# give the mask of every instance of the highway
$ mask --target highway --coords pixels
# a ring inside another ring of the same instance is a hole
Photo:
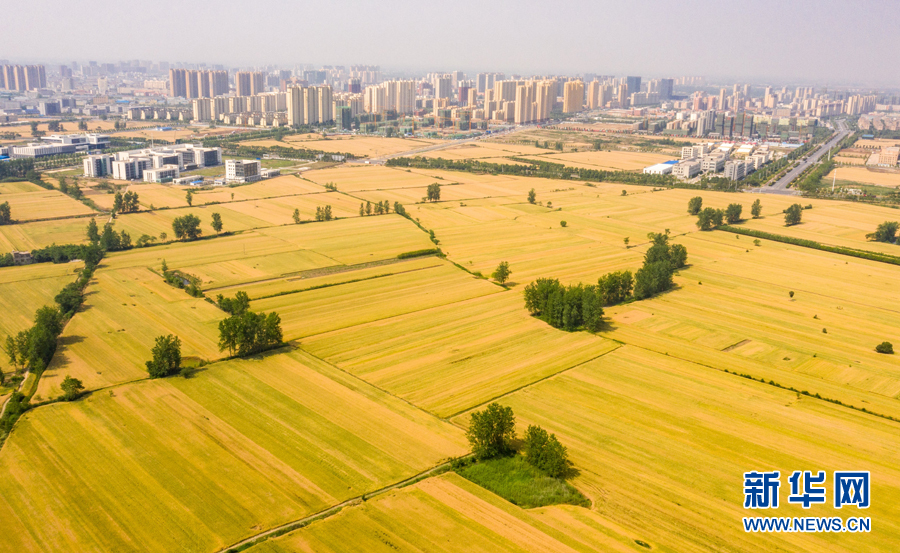
[[[803,161],[772,185],[755,189],[748,190],[748,192],[755,193],[790,195],[799,195],[800,191],[788,188],[788,187],[802,172],[815,163],[839,142],[851,133],[847,128],[843,119],[836,122],[837,128],[837,133],[828,142],[821,146],[813,153],[808,155],[805,161]]]

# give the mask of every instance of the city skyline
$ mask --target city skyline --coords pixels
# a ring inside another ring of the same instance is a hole
[[[46,2],[38,6],[12,5],[5,10],[10,19],[26,23],[7,29],[0,38],[0,57],[22,63],[67,63],[75,59],[145,59],[228,65],[233,67],[375,64],[394,74],[435,70],[503,71],[525,75],[594,73],[658,76],[701,75],[714,79],[871,86],[899,86],[896,73],[884,71],[879,53],[898,49],[900,38],[890,27],[889,18],[877,17],[892,7],[889,2],[873,0],[855,3],[852,12],[838,2],[756,2],[749,6],[732,6],[701,0],[684,1],[676,6],[661,6],[656,3],[562,2],[549,9],[531,2],[456,3],[453,10],[402,2],[378,9],[360,2],[305,3],[265,2],[254,6],[249,32],[232,29],[227,22],[247,19],[246,5],[230,1],[184,5],[164,0],[140,18],[129,17],[129,9],[111,2],[96,0],[81,3],[77,12],[58,2]],[[271,28],[271,21],[288,22],[284,29]],[[214,26],[197,24],[213,16]],[[33,40],[36,33],[55,40]],[[67,44],[64,53],[53,44]],[[544,33],[545,40],[529,40]]]

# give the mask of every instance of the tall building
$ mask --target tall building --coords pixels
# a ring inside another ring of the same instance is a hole
[[[667,100],[673,98],[674,84],[674,79],[669,78],[659,79],[659,89],[658,91],[660,100]]]
[[[452,79],[451,75],[437,75],[433,78],[432,82],[434,89],[434,98],[439,99],[445,99],[450,100],[452,96]]]
[[[641,76],[626,76],[627,96],[633,93],[640,92],[641,88]]]
[[[47,84],[45,67],[42,65],[29,65],[25,66],[17,65],[0,65],[0,89],[20,91],[21,92],[46,88]]]
[[[459,106],[468,106],[468,93],[471,88],[471,83],[467,81],[459,82],[457,97]]]
[[[600,90],[601,86],[598,80],[594,80],[589,83],[588,87],[587,96],[587,102],[589,109],[595,109],[600,107],[599,100],[600,102]]]
[[[262,72],[244,72],[235,72],[235,87],[237,96],[250,96],[261,93],[265,91],[265,74]]]
[[[169,95],[173,97],[187,97],[187,70],[183,69],[177,69],[173,68],[169,70]]]
[[[517,87],[520,82],[513,80],[502,80],[494,82],[494,90],[493,101],[499,102],[508,101],[514,101],[515,99]]]
[[[577,80],[575,81],[570,81],[565,83],[564,91],[563,110],[564,113],[576,113],[583,110],[584,100],[584,85],[583,81]]]

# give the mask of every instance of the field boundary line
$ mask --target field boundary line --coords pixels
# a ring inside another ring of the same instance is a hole
[[[504,393],[496,396],[483,402],[449,415],[446,420],[452,423],[450,419],[488,404],[507,396],[518,392],[524,389],[550,379],[577,368],[583,365],[616,351],[627,344],[620,343],[604,337],[604,339],[615,342],[617,346],[609,350],[594,357],[558,371]]]
[[[860,412],[893,422],[900,423],[898,418],[855,406],[829,397],[822,396],[817,392],[812,394],[807,390],[802,391],[795,389],[791,386],[786,386],[773,380],[766,381],[763,377],[756,377],[748,373],[744,374],[713,366],[697,361],[693,361],[667,352],[663,353],[643,346],[625,343],[625,345],[663,356],[669,357],[722,373],[727,374],[753,382],[803,396],[842,407],[851,410]],[[863,390],[850,390],[859,393],[874,393]],[[712,351],[722,352],[720,349]],[[792,376],[788,372],[785,376]],[[882,396],[889,400],[889,396]]]
[[[438,420],[452,425],[451,421],[423,408],[413,403],[408,400],[389,391],[352,373],[329,361],[305,349],[300,345],[296,349],[301,351],[327,365],[351,377],[356,380],[381,392],[387,395],[403,402],[417,410],[427,414]]]
[[[313,514],[281,525],[262,532],[222,549],[217,550],[216,553],[236,553],[263,542],[300,529],[314,522],[325,519],[338,513],[345,507],[356,506],[374,497],[411,484],[432,476],[436,476],[446,471],[442,469],[449,469],[452,461],[446,461],[398,482],[373,491],[349,499]]]

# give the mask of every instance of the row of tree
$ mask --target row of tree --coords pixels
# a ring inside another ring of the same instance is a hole
[[[742,221],[742,204],[736,203],[729,204],[724,210],[709,207],[705,208],[702,207],[702,197],[698,196],[690,199],[688,203],[688,212],[692,215],[698,216],[697,226],[702,230],[711,230],[720,226],[724,223],[735,224]],[[751,207],[751,211],[753,218],[760,218],[762,211],[762,205],[760,200],[756,198]]]
[[[138,211],[139,207],[139,198],[138,193],[130,191],[125,192],[124,196],[119,190],[114,195],[113,210],[114,213],[130,213]]]
[[[317,206],[315,218],[316,221],[329,221],[333,219],[332,207],[329,205],[323,206]]]
[[[515,416],[511,407],[501,405],[497,403],[491,403],[482,411],[476,411],[471,414],[467,436],[473,455],[479,460],[483,460],[515,454],[516,446]],[[566,476],[573,465],[568,457],[567,448],[560,443],[555,434],[551,434],[539,426],[531,425],[527,429],[524,437],[522,452],[527,462],[549,476],[557,478]]]
[[[374,205],[369,201],[360,204],[359,211],[360,216],[378,215],[390,213],[390,203],[385,199],[383,202],[376,202]]]

